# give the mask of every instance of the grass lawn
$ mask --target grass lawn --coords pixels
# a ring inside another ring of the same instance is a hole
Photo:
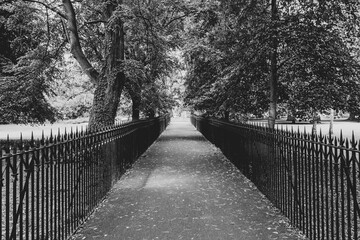
[[[44,132],[44,136],[50,136],[51,131],[53,131],[53,134],[57,134],[59,129],[62,135],[65,131],[70,132],[71,128],[76,129],[76,126],[80,130],[82,126],[85,129],[88,123],[86,119],[75,119],[77,120],[72,120],[60,121],[53,124],[47,123],[49,124],[37,125],[26,125],[22,124],[18,125],[16,124],[12,124],[0,125],[0,139],[2,140],[6,139],[9,134],[9,139],[19,139],[22,132],[23,139],[30,139],[33,131],[34,139],[41,138],[43,130]]]
[[[49,136],[52,129],[53,134],[57,134],[59,128],[61,133],[65,133],[65,127],[69,133],[71,129],[76,130],[76,127],[81,130],[81,127],[86,128],[88,119],[82,118],[83,119],[69,120],[57,122],[53,124],[35,125],[36,126],[28,125],[15,125],[17,124],[0,125],[0,140],[6,139],[8,134],[10,139],[20,139],[20,133],[22,133],[24,139],[30,139],[32,131],[34,134],[35,139],[40,138],[43,130],[45,136]],[[344,119],[334,120],[333,131],[335,136],[340,136],[341,129],[343,133],[343,137],[351,138],[353,130],[356,139],[360,139],[360,122],[348,121]],[[292,127],[296,132],[299,128],[302,133],[305,129],[307,133],[311,133],[312,128],[312,124],[308,122],[297,122],[294,124],[288,121],[280,120],[277,123],[277,127],[286,129],[291,130]],[[329,130],[330,122],[329,120],[322,120],[322,122],[317,125],[317,131],[319,134],[321,129],[323,135],[328,135]],[[267,120],[254,121],[257,122],[262,122],[266,123]],[[185,119],[181,119],[181,121],[191,121],[187,118]],[[179,119],[173,119],[175,121]]]
[[[334,120],[333,128],[333,132],[334,136],[340,137],[341,130],[344,138],[350,138],[351,140],[352,134],[353,131],[355,135],[355,139],[360,139],[360,123],[358,122],[349,121],[345,120]],[[309,123],[297,123],[293,124],[289,123],[280,122],[276,125],[280,128],[282,127],[285,128],[287,127],[290,131],[292,127],[296,132],[299,128],[302,133],[306,130],[307,133],[311,133],[313,124]],[[330,121],[324,120],[322,122],[317,124],[317,133],[320,134],[320,130],[321,131],[323,135],[329,135],[329,133]]]
[[[353,131],[355,135],[355,139],[360,139],[360,122],[350,121],[343,119],[335,119],[333,126],[333,135],[339,137],[341,130],[344,138],[351,138]],[[282,120],[277,120],[276,125],[279,129],[283,128],[284,129],[288,129],[290,132],[292,128],[294,131],[298,131],[298,129],[303,133],[305,129],[307,133],[311,133],[313,124],[308,122],[297,122],[293,125],[290,121]],[[322,119],[321,123],[317,123],[317,133],[320,134],[320,130],[323,135],[329,135],[330,120],[326,119]],[[249,122],[260,123],[267,123],[267,120],[254,120]]]

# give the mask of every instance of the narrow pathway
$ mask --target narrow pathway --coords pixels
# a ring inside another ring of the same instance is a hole
[[[142,156],[135,164],[133,168],[116,183],[108,197],[98,208],[79,232],[75,235],[73,239],[129,239],[133,240],[144,239],[173,239],[216,240],[235,239],[239,240],[264,239],[305,239],[295,230],[290,228],[285,217],[281,216],[277,210],[273,208],[269,202],[222,154],[217,148],[203,138],[189,122],[173,122],[157,141]]]

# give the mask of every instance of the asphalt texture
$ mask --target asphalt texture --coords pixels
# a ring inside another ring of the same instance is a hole
[[[99,206],[72,239],[129,239],[133,240],[170,239],[218,240],[229,239],[245,240],[258,239],[306,239],[297,230],[290,227],[288,219],[281,215],[248,179],[224,157],[220,150],[209,142],[188,122],[172,122],[165,132],[159,138],[137,161],[134,165],[114,186],[106,198]]]

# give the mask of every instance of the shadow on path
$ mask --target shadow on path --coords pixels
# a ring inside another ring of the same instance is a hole
[[[158,140],[143,154],[130,171],[125,174],[115,185],[104,202],[98,208],[73,239],[210,239],[247,239],[305,239],[295,230],[290,228],[287,219],[278,213],[269,202],[222,154],[218,149],[211,144],[187,122],[173,122]]]

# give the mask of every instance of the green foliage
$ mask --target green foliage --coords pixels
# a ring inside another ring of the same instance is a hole
[[[32,6],[21,1],[14,1],[13,6],[5,4],[0,6],[0,27],[4,33],[1,36],[1,41],[6,47],[0,50],[1,63],[0,74],[0,122],[5,123],[43,123],[46,121],[54,122],[58,112],[48,103],[48,97],[52,95],[50,85],[54,77],[57,73],[57,69],[55,64],[56,55],[59,51],[55,48],[57,41],[50,42],[50,35],[54,34],[54,28],[50,27],[49,17],[48,26],[44,28],[44,17],[32,8]]]
[[[185,79],[186,86],[185,103],[192,108],[218,116],[238,115],[243,116],[250,114],[261,115],[266,113],[270,100],[269,79],[275,71],[278,82],[277,90],[278,102],[289,111],[320,112],[331,108],[339,110],[358,111],[357,102],[359,98],[359,45],[358,28],[359,4],[353,1],[293,1],[277,0],[278,13],[274,18],[268,1],[229,1],[221,0],[199,1],[139,1],[104,1],[87,0],[71,2],[74,7],[77,21],[79,41],[87,59],[95,71],[110,83],[122,72],[126,77],[126,95],[122,99],[122,113],[129,113],[130,102],[146,116],[168,111],[175,106],[174,96],[179,97],[179,91],[174,88],[175,71],[180,68],[180,59],[171,55],[174,50],[183,49],[186,69],[188,73]],[[90,111],[95,84],[84,78],[78,66],[63,60],[64,52],[72,52],[67,47],[69,36],[60,2],[45,0],[37,3],[15,0],[0,4],[0,40],[4,48],[0,48],[1,86],[1,108],[2,121],[27,122],[55,121],[56,116],[72,118],[86,115]],[[125,35],[125,61],[119,61],[120,49],[111,44],[120,39],[112,39],[123,25]],[[277,54],[277,69],[271,68],[271,56]]]
[[[186,103],[197,110],[205,111],[213,115],[224,115],[224,112],[259,115],[266,112],[269,98],[270,59],[273,48],[272,42],[275,37],[278,44],[277,54],[278,102],[288,107],[288,111],[321,112],[331,108],[341,110],[350,110],[350,105],[355,106],[354,99],[358,99],[360,64],[356,53],[358,40],[358,36],[354,34],[360,25],[356,16],[360,12],[359,3],[344,1],[278,1],[278,16],[276,21],[270,21],[271,13],[267,1],[241,1],[231,2],[218,0],[207,4],[205,8],[199,9],[197,14],[190,21],[187,30],[189,40],[186,49],[186,59],[189,66],[189,72],[187,78]]]
[[[334,1],[323,6],[312,5],[303,7],[301,12],[296,13],[295,18],[294,13],[284,12],[282,18],[284,19],[280,26],[284,29],[280,33],[281,46],[280,51],[281,67],[279,70],[280,80],[285,89],[287,96],[287,103],[292,111],[321,112],[331,108],[335,109],[346,110],[349,103],[347,100],[349,95],[355,90],[359,89],[358,77],[360,72],[359,63],[353,56],[345,38],[342,37],[343,33],[348,29],[342,28],[343,14],[339,9],[342,5],[336,5]],[[320,14],[325,12],[329,14]]]
[[[159,115],[165,114],[170,112],[177,104],[172,94],[170,85],[171,79],[167,78],[168,79],[159,79],[153,83],[147,84],[146,83],[142,91],[142,102],[140,108],[144,114],[144,115],[149,117],[153,117],[156,112]]]
[[[213,6],[209,5],[207,9],[199,10],[199,14],[194,17],[189,32],[191,39],[188,44],[185,55],[190,67],[187,79],[187,90],[186,103],[198,110],[202,110],[214,115],[222,115],[226,112],[252,113],[257,114],[263,110],[267,104],[266,97],[266,93],[263,86],[266,79],[267,70],[265,52],[259,47],[263,47],[254,39],[250,41],[252,28],[248,26],[246,28],[238,21],[242,17],[234,13],[235,10],[231,8],[232,12],[227,10],[228,5],[224,2],[219,9],[220,2],[213,2]],[[239,6],[229,3],[230,7],[239,7]],[[257,16],[250,16],[251,19]]]
[[[88,117],[92,105],[93,95],[93,85],[87,77],[83,75],[80,67],[70,55],[66,54],[60,65],[58,66],[59,70],[58,76],[51,85],[51,87],[53,94],[49,99],[49,101],[59,114],[59,117],[65,119],[75,119],[81,117]]]
[[[5,73],[9,75],[1,78],[0,91],[2,93],[0,96],[0,118],[2,123],[43,123],[46,121],[54,122],[56,118],[56,111],[48,102],[46,97],[52,94],[49,83],[53,80],[49,79],[53,74],[52,72],[57,70],[53,65],[52,67],[50,58],[44,58],[41,48],[37,48],[37,49],[18,59],[18,63]]]

